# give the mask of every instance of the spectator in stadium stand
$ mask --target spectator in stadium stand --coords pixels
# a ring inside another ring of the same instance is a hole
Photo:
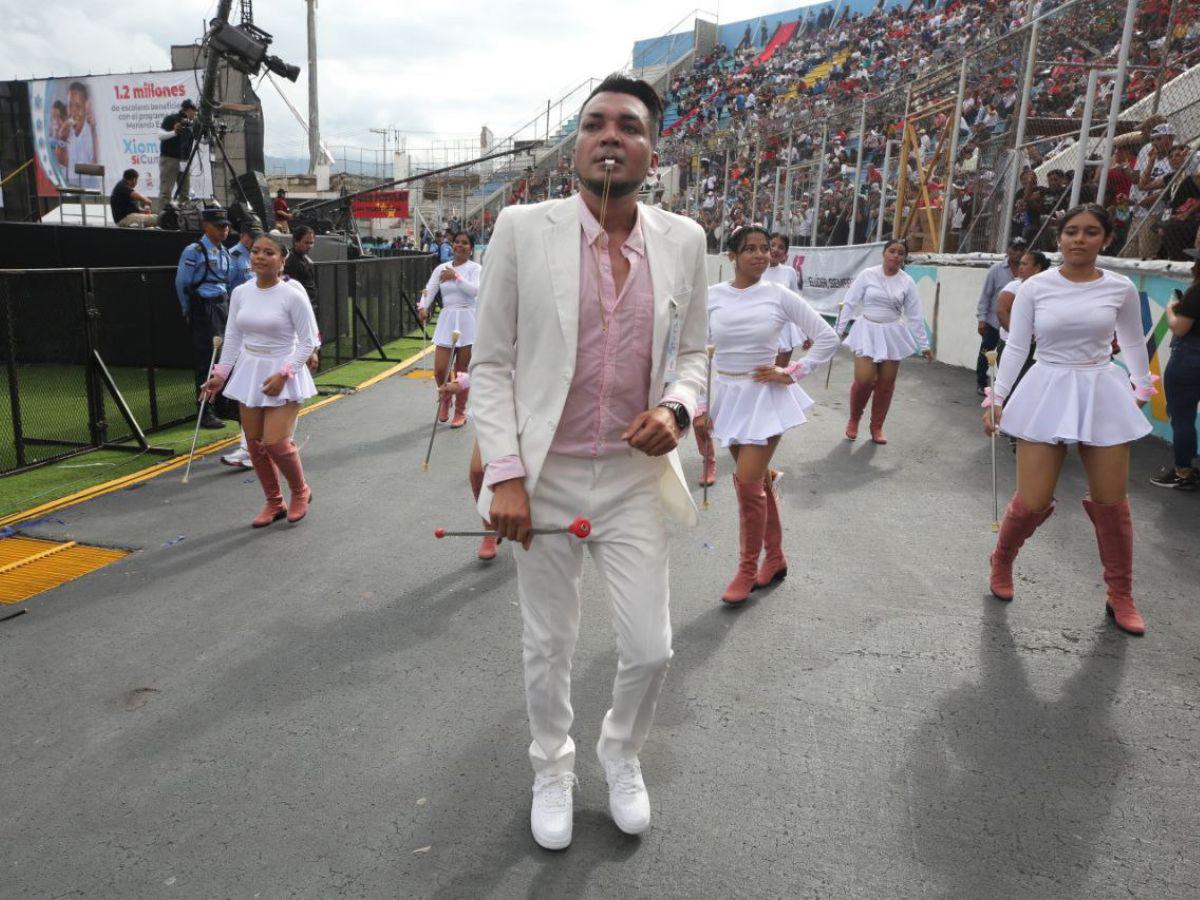
[[[1170,149],[1175,143],[1176,133],[1174,127],[1168,122],[1163,121],[1152,126],[1149,133],[1149,140],[1139,151],[1131,174],[1132,184],[1129,195],[1133,208],[1133,219],[1131,234],[1137,243],[1137,255],[1143,258],[1153,258],[1157,253],[1159,237],[1157,232],[1148,226],[1141,226],[1157,196],[1147,186],[1161,178],[1169,164]]]
[[[222,244],[228,235],[230,224],[224,209],[218,207],[205,209],[202,215],[203,236],[199,242],[190,245],[184,250],[177,268],[175,285],[183,316],[190,330],[197,392],[208,379],[214,338],[224,335],[228,314],[228,296],[236,284],[232,281],[233,269],[229,253]],[[211,429],[223,429],[224,423],[210,404],[205,406],[200,426]]]
[[[159,191],[160,209],[173,199],[178,193],[183,200],[188,199],[190,188],[190,173],[184,169],[191,154],[194,140],[192,124],[198,112],[196,105],[189,98],[181,102],[179,111],[163,118],[160,128]]]
[[[1181,261],[1190,258],[1190,251],[1194,248],[1197,234],[1197,226],[1200,221],[1200,172],[1195,170],[1193,161],[1193,171],[1176,182],[1166,202],[1169,213],[1164,212],[1164,217],[1161,223],[1161,239],[1160,257],[1171,260]],[[1179,147],[1180,167],[1187,165],[1187,148]],[[1172,156],[1177,156],[1174,150]]]
[[[136,169],[127,169],[112,190],[110,197],[110,206],[115,224],[120,227],[157,227],[158,217],[151,213],[151,203],[146,197],[136,190],[139,178],[139,174]]]
[[[997,314],[997,303],[999,295],[1006,285],[1019,277],[1018,271],[1021,259],[1028,246],[1024,238],[1017,236],[1008,243],[1006,259],[991,266],[988,270],[977,306],[978,331],[981,341],[976,369],[977,393],[981,397],[988,386],[988,366],[985,353],[997,349],[1000,338],[1001,323]]]
[[[273,206],[275,222],[275,226],[278,231],[285,234],[290,233],[291,229],[290,224],[292,216],[288,202],[286,198],[287,194],[286,190],[281,188],[277,192],[276,197],[273,202]]]
[[[1197,452],[1197,407],[1200,402],[1200,329],[1195,325],[1200,316],[1200,262],[1194,249],[1188,255],[1196,261],[1192,269],[1193,283],[1182,296],[1176,295],[1167,306],[1168,326],[1172,334],[1169,360],[1163,378],[1167,411],[1171,422],[1174,465],[1164,469],[1150,480],[1157,486],[1194,492],[1200,484],[1195,463]]]
[[[449,262],[453,257],[453,245],[451,239],[451,231],[448,229],[443,232],[438,248],[439,258],[439,264]]]

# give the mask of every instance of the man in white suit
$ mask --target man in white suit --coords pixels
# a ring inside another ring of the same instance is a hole
[[[650,727],[671,654],[665,513],[690,526],[697,515],[674,449],[691,419],[705,377],[706,291],[704,231],[691,220],[637,203],[637,192],[651,166],[662,119],[662,102],[647,83],[610,75],[583,104],[574,159],[582,193],[566,199],[508,208],[499,216],[486,254],[478,303],[478,332],[470,370],[476,430],[486,473],[478,508],[502,536],[524,545],[516,554],[527,706],[533,740],[529,752],[535,775],[530,826],[536,841],[547,849],[563,849],[571,843],[575,747],[571,737],[570,669],[579,626],[583,545],[570,535],[531,536],[531,528],[561,527],[581,515],[592,520],[592,535],[586,543],[610,598],[617,636],[618,662],[611,707],[601,725],[597,749],[610,789],[610,811],[619,829],[637,835],[650,825],[650,804],[637,756]]]

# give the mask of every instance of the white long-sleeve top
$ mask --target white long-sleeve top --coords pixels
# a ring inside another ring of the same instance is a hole
[[[773,364],[777,354],[780,333],[786,321],[794,323],[813,341],[813,346],[800,362],[794,378],[798,380],[827,362],[835,353],[839,343],[836,334],[818,313],[799,295],[779,285],[764,280],[744,289],[734,288],[731,283],[720,283],[708,288],[708,305],[710,339],[715,346],[714,367],[718,372],[735,373],[751,372],[758,366]]]
[[[474,309],[478,293],[482,269],[481,265],[471,260],[467,260],[460,266],[456,266],[450,261],[438,265],[432,272],[419,305],[419,309],[427,309],[440,288],[442,297],[443,308],[459,308]],[[456,275],[455,281],[440,282],[442,272],[448,269]]]
[[[763,272],[762,281],[780,284],[795,293],[800,294],[799,278],[795,269],[788,265],[780,264],[770,266]]]
[[[229,313],[220,358],[220,366],[227,372],[247,348],[259,356],[287,356],[292,368],[297,370],[304,365],[318,345],[318,329],[312,307],[305,291],[296,281],[280,281],[271,288],[261,289],[254,280],[235,287],[231,295]]]
[[[857,275],[848,290],[837,323],[837,334],[844,334],[846,323],[860,315],[871,321],[887,324],[905,317],[909,329],[920,350],[925,351],[929,346],[920,300],[915,283],[911,277],[902,270],[891,276],[885,275],[881,265],[866,268]]]
[[[1135,388],[1148,391],[1153,387],[1141,318],[1140,301],[1137,289],[1126,276],[1103,270],[1101,279],[1083,283],[1075,283],[1065,278],[1056,267],[1025,279],[1017,292],[1011,315],[1008,342],[1000,363],[994,396],[1003,401],[1007,397],[1029,352],[1031,339],[1037,342],[1037,362],[1051,365],[1080,367],[1103,364],[1111,359],[1114,332],[1120,345],[1123,358]]]

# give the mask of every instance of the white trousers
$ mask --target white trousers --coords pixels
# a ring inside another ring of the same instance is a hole
[[[536,774],[559,774],[574,770],[575,745],[569,733],[574,718],[570,695],[571,662],[580,624],[583,550],[586,543],[611,603],[619,659],[611,706],[601,725],[599,751],[607,758],[636,757],[650,729],[671,656],[671,630],[668,605],[668,553],[659,486],[667,468],[666,458],[651,458],[634,450],[597,460],[549,454],[530,503],[534,527],[563,527],[581,515],[592,522],[592,536],[582,542],[570,535],[536,536],[529,551],[515,553],[523,628],[523,652],[527,707],[532,738],[529,755]]]

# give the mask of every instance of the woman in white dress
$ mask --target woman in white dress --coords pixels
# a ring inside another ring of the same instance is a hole
[[[786,263],[789,249],[788,237],[777,231],[770,236],[770,265],[763,275],[763,280],[779,284],[796,294],[800,294],[802,289],[799,274],[796,269]],[[778,367],[785,367],[790,363],[792,354],[798,346],[806,351],[811,346],[811,342],[796,323],[786,322],[781,332],[776,363]]]
[[[453,236],[452,258],[433,269],[418,308],[418,316],[423,323],[427,320],[429,307],[440,288],[443,306],[433,338],[436,347],[434,363],[435,382],[440,389],[447,379],[452,345],[452,332],[460,331],[455,354],[455,372],[465,372],[469,366],[475,334],[475,310],[482,267],[471,259],[474,249],[474,240],[468,232],[460,231]],[[446,393],[440,394],[439,421],[447,422],[452,399],[455,407],[451,428],[461,428],[466,422],[467,391],[463,391],[452,397]]]
[[[709,331],[715,348],[713,394],[704,422],[722,445],[729,448],[735,464],[734,485],[738,501],[740,528],[740,559],[737,572],[721,599],[730,604],[744,602],[752,590],[782,579],[787,573],[787,562],[782,550],[782,529],[777,502],[768,474],[769,463],[783,433],[805,422],[814,401],[795,383],[828,361],[837,349],[837,335],[798,294],[761,278],[769,263],[768,233],[763,227],[750,225],[734,232],[728,246],[734,265],[734,280],[712,286],[708,294]],[[807,356],[783,369],[774,364],[781,330],[790,321],[814,337],[813,349]],[[757,560],[765,548],[765,557],[760,568]]]
[[[1054,511],[1054,494],[1069,445],[1077,445],[1088,478],[1089,495],[1082,504],[1095,529],[1107,590],[1106,612],[1123,631],[1141,635],[1146,625],[1132,598],[1133,532],[1127,491],[1131,442],[1152,431],[1138,405],[1157,393],[1149,369],[1138,291],[1128,278],[1096,267],[1097,257],[1112,238],[1113,226],[1107,210],[1091,203],[1067,211],[1058,234],[1063,265],[1029,278],[1019,288],[1011,314],[1008,344],[1000,364],[994,397],[989,390],[982,421],[988,435],[997,429],[1017,439],[1017,488],[1007,508],[990,563],[990,590],[999,600],[1013,599],[1012,564],[1021,546]],[[1034,338],[1038,357],[1015,392],[1012,388]],[[1111,360],[1114,331],[1128,372]]]
[[[1000,324],[1001,355],[1003,355],[1003,348],[1008,339],[1008,328],[1013,304],[1021,283],[1034,275],[1051,268],[1051,262],[1045,254],[1039,251],[1030,251],[1023,254],[1018,264],[1018,278],[1012,280],[1005,285],[997,295],[996,304],[996,314]],[[1010,389],[1010,394],[1033,364],[1036,351],[1036,344],[1032,344],[1028,355]]]
[[[854,379],[850,393],[850,414],[845,433],[848,440],[857,440],[860,418],[873,392],[870,427],[871,439],[877,444],[887,444],[882,427],[891,404],[900,362],[920,350],[927,361],[932,359],[918,293],[914,281],[903,269],[908,249],[902,241],[894,240],[884,245],[882,265],[866,268],[858,274],[848,290],[837,325],[838,334],[844,333],[845,323],[853,319],[854,323],[844,343],[855,355]]]
[[[306,363],[318,344],[318,327],[307,294],[297,282],[281,280],[287,251],[275,237],[262,234],[251,247],[251,267],[256,278],[233,288],[220,359],[202,390],[210,399],[220,393],[240,403],[240,417],[251,461],[266,498],[266,506],[252,522],[254,528],[264,527],[283,518],[294,524],[304,518],[313,495],[304,477],[299,451],[292,439],[300,403],[318,393]],[[285,509],[278,474],[283,474],[289,486],[290,501]]]

